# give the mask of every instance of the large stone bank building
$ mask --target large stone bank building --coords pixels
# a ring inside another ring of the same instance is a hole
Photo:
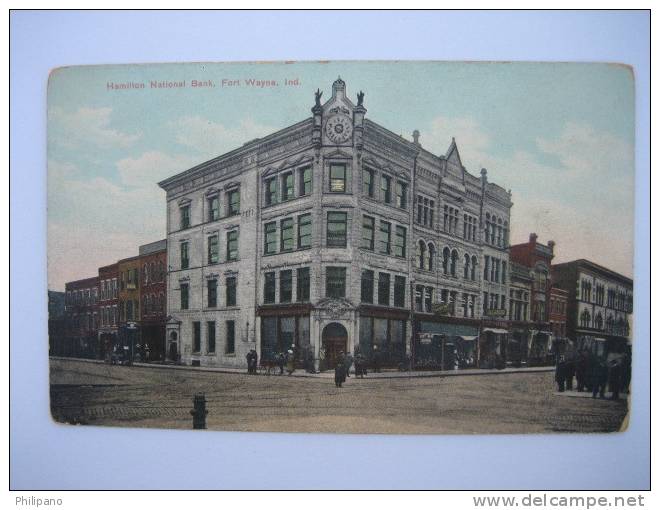
[[[411,142],[367,119],[363,93],[358,93],[356,104],[347,96],[345,82],[339,79],[332,84],[332,95],[322,104],[319,91],[309,118],[160,182],[167,195],[167,352],[189,365],[245,366],[245,353],[254,348],[262,357],[294,347],[299,359],[311,352],[318,366],[330,366],[340,351],[379,352],[383,364],[395,364],[414,352],[418,364],[446,364],[457,353],[473,364],[478,354],[485,357],[505,337],[509,290],[509,232],[511,193],[488,181],[485,169],[475,176],[463,167],[456,143],[452,140],[446,153],[438,156],[422,148],[416,131]]]

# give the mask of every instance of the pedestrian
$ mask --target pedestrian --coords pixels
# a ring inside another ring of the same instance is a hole
[[[284,367],[286,363],[286,358],[284,353],[281,352],[277,354],[277,364],[280,370],[279,375],[283,375],[284,371]]]
[[[620,392],[622,376],[622,360],[620,359],[618,360],[614,360],[610,363],[609,372],[609,389],[611,393],[611,400],[618,400]]]
[[[631,353],[627,351],[624,355],[622,362],[622,372],[620,390],[629,393],[629,389],[631,377]]]
[[[355,368],[355,373],[356,377],[364,378],[366,374],[366,361],[364,357],[360,352],[356,352],[354,360]]]
[[[573,388],[573,379],[575,375],[576,368],[574,359],[571,358],[566,360],[566,389],[571,392]]]
[[[353,366],[354,360],[353,355],[349,352],[347,352],[345,356],[345,367],[346,377],[350,379],[350,371],[352,364]]]
[[[294,351],[290,348],[287,353],[286,359],[287,369],[287,373],[290,377],[295,370],[295,360]]]
[[[566,372],[566,364],[564,356],[560,356],[559,362],[557,364],[555,374],[555,380],[558,385],[558,392],[565,392]]]
[[[594,365],[592,372],[592,398],[596,398],[597,394],[601,398],[605,398],[605,389],[607,384],[608,372],[608,368],[606,362],[603,360],[595,358],[593,365]]]
[[[378,350],[378,346],[374,344],[373,349],[373,354],[372,359],[374,372],[376,373],[380,373],[380,353]]]
[[[252,372],[252,350],[251,350],[246,354],[247,372],[249,374],[253,373]]]
[[[336,387],[341,388],[346,379],[346,375],[345,368],[344,364],[338,360],[337,360],[335,368],[335,372],[334,376],[335,382]]]
[[[575,373],[577,386],[577,391],[580,392],[584,391],[586,383],[587,363],[587,357],[585,351],[581,350],[576,361]]]

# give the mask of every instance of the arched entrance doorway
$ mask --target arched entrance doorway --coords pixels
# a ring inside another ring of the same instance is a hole
[[[171,331],[169,336],[168,359],[175,362],[178,361],[178,341],[177,343],[178,336],[176,331]]]
[[[346,328],[342,325],[338,323],[330,323],[323,329],[322,338],[322,346],[325,352],[325,368],[334,368],[336,365],[336,361],[342,351],[346,354],[348,335]]]

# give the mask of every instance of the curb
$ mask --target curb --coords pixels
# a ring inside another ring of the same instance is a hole
[[[424,372],[385,372],[368,374],[367,379],[396,379],[435,378],[466,376],[521,374],[545,372],[553,372],[555,367],[534,367],[530,368],[509,368],[500,370],[492,369],[476,369]],[[219,373],[243,375],[248,375],[245,369],[237,369],[206,367],[195,367],[183,365],[171,365],[140,363],[132,363],[133,367],[157,369],[169,369],[211,373]],[[309,374],[304,372],[294,373],[290,376],[279,375],[265,376],[263,377],[290,377],[303,378],[330,379],[334,377],[332,370],[323,373]],[[105,360],[100,360],[81,358],[73,358],[57,356],[48,356],[53,360],[72,361],[96,364],[105,364]]]

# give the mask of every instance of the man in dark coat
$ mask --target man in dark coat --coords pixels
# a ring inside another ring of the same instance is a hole
[[[284,353],[281,352],[277,354],[277,359],[276,357],[277,364],[280,370],[279,375],[283,375],[284,371],[284,367],[286,363],[286,357]]]
[[[620,391],[622,376],[622,361],[620,358],[619,360],[615,360],[610,363],[609,372],[609,389],[611,393],[611,400],[618,400]]]
[[[568,358],[566,361],[566,389],[571,392],[573,388],[573,379],[575,375],[576,369],[575,364],[575,360],[572,358]]]
[[[575,371],[577,386],[577,391],[580,392],[584,391],[586,382],[587,364],[587,357],[585,351],[580,351],[576,363]]]
[[[380,363],[381,365],[380,353],[377,345],[373,345],[373,368],[375,373],[379,373],[380,371]]]
[[[566,371],[567,372],[566,366],[566,362],[563,356],[560,356],[559,362],[557,364],[555,374],[555,380],[558,385],[558,392],[565,392]]]
[[[593,361],[592,378],[592,398],[594,398],[598,395],[602,398],[604,398],[608,375],[608,368],[606,362],[603,360],[597,358]]]
[[[335,368],[335,372],[334,376],[335,382],[336,387],[340,388],[345,381],[346,380],[345,367],[341,361],[337,360]]]

